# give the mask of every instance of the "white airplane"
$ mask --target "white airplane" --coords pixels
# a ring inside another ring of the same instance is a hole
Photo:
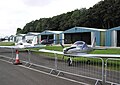
[[[96,47],[98,48],[95,47],[95,43],[96,39],[94,37],[92,44],[90,48],[84,41],[77,41],[72,45],[69,47],[63,48],[63,52],[50,50],[42,49],[38,50],[41,52],[46,52],[50,53],[59,54],[65,55],[69,57],[68,60],[68,64],[69,66],[72,65],[72,58],[70,57],[78,57],[82,56],[87,57],[115,57],[113,58],[118,57],[120,57],[120,55],[106,54],[86,54],[96,49],[105,49],[107,48],[102,48]],[[63,44],[62,47],[64,47]]]
[[[36,37],[34,37],[31,43],[26,42],[25,40],[21,40],[14,44],[16,45],[12,46],[0,46],[0,48],[6,48],[17,49],[30,48],[45,47],[44,46],[46,45],[35,45],[35,43]]]

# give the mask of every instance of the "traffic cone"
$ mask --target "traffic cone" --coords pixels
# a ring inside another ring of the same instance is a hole
[[[14,65],[18,65],[23,63],[20,63],[19,56],[19,52],[20,51],[16,50],[16,58],[14,64]]]

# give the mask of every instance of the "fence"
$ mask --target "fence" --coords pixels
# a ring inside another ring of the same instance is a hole
[[[94,78],[96,80],[103,80],[102,73],[103,75],[103,65],[102,64],[103,60],[100,58],[94,58],[90,57],[92,58],[81,57],[77,58],[79,57],[75,57],[71,59],[73,60],[73,62],[71,66],[68,66],[67,61],[68,60],[61,61],[61,63],[58,63],[58,70],[67,72],[83,76],[87,78],[89,78],[93,79]]]
[[[105,80],[106,82],[110,82],[112,84],[120,84],[120,59],[109,58],[107,59],[106,60],[105,64],[106,62],[105,66],[106,64],[105,69]]]
[[[96,80],[95,85],[100,81],[109,83],[114,84],[120,84],[120,59],[107,58],[107,59],[92,57],[73,57],[72,59],[73,61],[72,66],[68,66],[67,62],[68,64],[67,58],[69,57],[65,57],[64,60],[61,55],[54,54],[38,53],[40,54],[36,53],[33,53],[28,51],[28,53],[26,52],[20,52],[19,56],[21,61],[23,61],[27,63],[25,64],[30,63],[29,67],[33,67],[31,66],[33,65],[47,69],[50,69],[46,71],[50,72],[48,73],[53,73],[55,71],[59,72],[55,75],[59,76],[62,73],[66,73],[71,74],[77,76],[81,76],[86,78]],[[11,51],[8,51],[10,52],[5,54],[2,52],[3,54],[1,55],[6,55],[7,57],[9,53],[9,57],[12,58],[14,57],[15,59],[15,56],[12,50],[12,57],[11,55]]]

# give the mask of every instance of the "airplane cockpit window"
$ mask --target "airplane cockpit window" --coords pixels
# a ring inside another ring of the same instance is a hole
[[[77,41],[73,44],[76,45],[83,45],[85,43],[81,41]]]

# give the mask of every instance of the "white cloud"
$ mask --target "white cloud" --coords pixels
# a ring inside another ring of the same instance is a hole
[[[18,27],[23,28],[24,25],[25,27],[25,24],[33,20],[39,19],[40,18],[56,16],[57,15],[68,12],[69,11],[76,10],[74,9],[79,9],[84,7],[88,8],[92,6],[99,1],[101,0],[1,0],[0,3],[0,14],[1,12],[0,17],[0,36],[5,35],[10,35],[15,34]]]

